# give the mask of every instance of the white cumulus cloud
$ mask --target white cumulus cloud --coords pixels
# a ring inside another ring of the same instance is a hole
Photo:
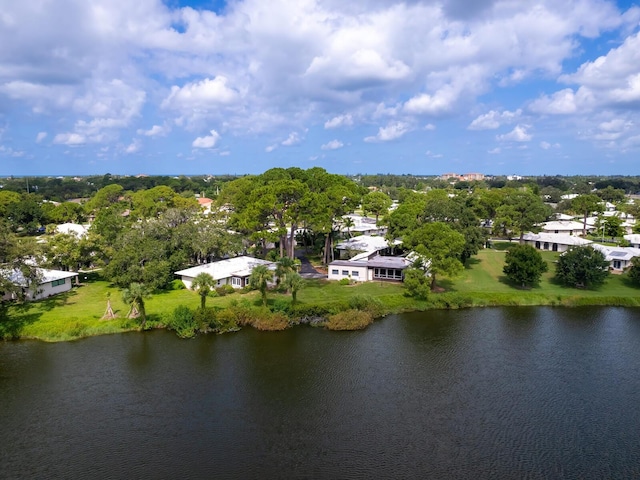
[[[145,130],[143,129],[139,129],[137,130],[137,134],[146,136],[151,137],[161,136],[167,134],[169,129],[165,127],[158,125],[154,125],[149,129]]]
[[[341,127],[345,126],[349,126],[353,125],[353,117],[349,114],[344,115],[340,115],[335,117],[325,122],[324,127],[326,129],[332,129]]]
[[[300,135],[296,132],[291,132],[287,138],[283,142],[282,140],[281,145],[286,146],[292,146],[300,143],[301,139]]]
[[[397,139],[401,137],[410,131],[410,125],[404,122],[394,122],[385,127],[380,127],[377,134],[374,136],[369,136],[364,138],[364,141],[369,143],[380,142],[384,142],[393,140]]]
[[[222,76],[218,76],[213,79],[206,78],[198,82],[189,83],[181,87],[173,86],[169,95],[162,103],[162,107],[180,109],[196,107],[201,108],[218,104],[228,104],[232,103],[238,99],[239,93],[233,89],[227,86],[228,79]]]
[[[335,150],[343,147],[344,145],[340,140],[334,139],[325,144],[324,143],[321,147],[322,150]]]
[[[526,125],[517,125],[512,131],[506,134],[499,135],[495,138],[500,141],[525,142],[531,141],[533,137],[527,130],[530,127]]]
[[[219,139],[221,137],[216,130],[210,130],[210,135],[205,136],[201,137],[197,137],[192,143],[192,147],[197,148],[209,149],[214,147]]]
[[[485,130],[496,129],[505,124],[510,124],[521,115],[522,111],[519,109],[513,112],[507,110],[500,112],[493,109],[485,114],[479,116],[471,122],[471,123],[467,128],[470,130]]]

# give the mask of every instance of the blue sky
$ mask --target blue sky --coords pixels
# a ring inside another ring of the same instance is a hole
[[[91,0],[0,0],[0,175],[163,174],[258,173],[275,166],[323,167],[334,173],[402,173],[425,174],[480,172],[491,174],[611,174],[640,175],[640,7],[637,2],[597,0],[408,0],[402,3],[389,0],[241,0],[226,2],[219,0]]]

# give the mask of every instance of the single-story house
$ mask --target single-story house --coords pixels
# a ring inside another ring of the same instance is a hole
[[[395,246],[401,245],[401,241],[397,240],[390,242],[384,237],[378,236],[363,235],[354,237],[339,243],[335,246],[338,251],[340,259],[348,259],[358,254],[365,253],[371,254],[377,252],[381,254],[392,254]]]
[[[541,226],[542,232],[546,233],[563,234],[574,235],[578,235],[582,234],[583,230],[583,223],[574,221],[561,220],[559,221],[552,221],[546,222]],[[587,226],[587,231],[591,230],[588,224]]]
[[[603,253],[607,262],[609,262],[611,270],[615,272],[621,272],[630,267],[632,258],[640,256],[640,249],[631,247],[618,247],[606,246],[598,244],[593,244],[592,247],[597,250]]]
[[[21,271],[15,270],[7,273],[7,276],[12,283],[22,288],[26,299],[29,300],[37,300],[42,299],[71,290],[75,278],[77,281],[78,273],[76,272],[38,268],[39,282],[37,288],[31,288]],[[5,294],[4,299],[9,300],[15,299],[15,295],[9,294]]]
[[[526,233],[523,237],[525,244],[532,245],[537,249],[561,252],[567,251],[571,246],[581,246],[591,244],[592,241],[573,235],[549,233],[540,233],[536,234],[532,233]]]
[[[201,273],[208,273],[214,280],[217,286],[230,285],[234,288],[243,288],[249,284],[249,278],[254,268],[259,265],[265,265],[271,270],[275,271],[276,263],[247,256],[239,256],[193,267],[183,270],[174,273],[182,278],[181,279],[187,289],[191,289],[194,278]]]
[[[624,235],[624,239],[630,242],[631,246],[632,247],[636,248],[640,248],[640,234],[626,234],[628,235]]]
[[[411,265],[413,262],[405,257],[383,256],[374,252],[368,256],[358,256],[358,259],[344,260],[336,260],[330,263],[328,267],[328,280],[339,280],[347,278],[353,281],[364,282],[369,281],[380,280],[403,281],[403,271]]]
[[[555,219],[559,221],[573,221],[575,217],[573,216],[562,213],[556,213],[555,215]]]
[[[341,221],[340,231],[344,233],[356,233],[364,235],[385,235],[386,231],[386,227],[382,227],[377,225],[375,218],[367,217],[359,215],[352,214],[341,217],[345,220],[348,218],[353,222],[353,226],[348,227]]]
[[[202,210],[204,214],[208,214],[211,213],[212,203],[213,205],[213,200],[205,197],[198,197],[197,199],[198,203]]]

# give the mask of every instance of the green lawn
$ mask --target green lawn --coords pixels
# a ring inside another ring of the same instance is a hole
[[[371,282],[355,285],[342,285],[324,280],[307,281],[306,287],[297,294],[300,305],[320,305],[346,301],[356,295],[378,298],[387,312],[396,312],[434,308],[452,308],[476,306],[511,305],[611,305],[640,306],[640,290],[628,284],[625,275],[611,275],[604,286],[596,290],[588,290],[563,287],[553,281],[557,253],[541,252],[549,267],[539,286],[525,291],[509,283],[502,272],[505,252],[492,249],[484,249],[470,261],[468,266],[459,278],[438,281],[446,292],[432,294],[428,302],[404,297],[404,289],[401,283]],[[125,318],[129,308],[121,301],[121,291],[99,277],[99,273],[88,274],[82,285],[67,293],[43,300],[9,308],[9,320],[0,323],[0,338],[34,338],[50,341],[70,340],[87,336],[114,333],[138,329],[136,321]],[[179,305],[185,305],[193,309],[199,307],[200,297],[194,292],[182,289],[156,293],[147,300],[146,307],[150,325],[162,325],[170,313]],[[248,302],[255,305],[261,304],[258,292],[238,293],[207,299],[207,305],[223,308],[233,302]],[[111,304],[118,318],[109,321],[101,320],[106,308],[107,292],[111,292]],[[291,302],[291,296],[269,291],[269,305]]]
[[[476,295],[487,298],[495,294],[497,298],[505,298],[504,294],[512,297],[508,303],[512,303],[520,299],[522,303],[537,304],[553,304],[557,303],[570,304],[583,300],[589,303],[597,303],[598,299],[604,304],[616,303],[611,298],[624,298],[623,303],[640,305],[640,289],[629,284],[626,275],[611,275],[603,286],[597,289],[588,289],[568,288],[554,282],[555,262],[559,254],[546,251],[540,252],[543,258],[548,263],[548,270],[543,276],[539,285],[529,290],[522,290],[510,283],[502,272],[504,262],[505,252],[491,249],[484,249],[473,258],[461,277],[445,284],[450,291]]]

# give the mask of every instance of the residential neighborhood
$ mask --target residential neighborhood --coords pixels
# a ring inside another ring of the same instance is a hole
[[[436,276],[453,277],[480,251],[498,240],[530,246],[539,251],[563,254],[576,248],[591,247],[602,254],[610,273],[623,273],[633,268],[633,259],[640,256],[640,236],[636,227],[637,201],[620,189],[580,186],[585,193],[554,194],[560,203],[544,202],[546,186],[537,195],[526,178],[499,179],[479,174],[458,175],[446,174],[431,180],[422,177],[412,182],[410,188],[385,187],[397,179],[376,176],[377,185],[368,184],[369,178],[360,176],[355,180],[318,169],[273,169],[256,176],[216,178],[207,177],[197,181],[184,178],[167,179],[168,185],[143,186],[155,178],[139,175],[131,185],[140,185],[128,191],[120,183],[132,182],[127,178],[102,178],[106,183],[79,200],[59,201],[59,194],[46,198],[4,189],[0,191],[7,232],[13,231],[19,241],[33,240],[32,252],[24,265],[33,265],[40,273],[38,282],[29,285],[17,273],[5,274],[5,297],[35,300],[70,291],[79,272],[97,269],[119,289],[138,283],[151,291],[166,289],[176,278],[189,290],[200,273],[211,276],[211,289],[227,286],[236,290],[250,289],[252,271],[259,265],[272,272],[266,288],[280,288],[279,259],[303,260],[310,270],[306,278],[357,284],[369,282],[403,282],[408,273],[437,289]],[[71,185],[80,187],[83,180],[75,177]],[[36,214],[25,215],[21,210],[27,207]],[[512,182],[511,188],[499,182]]]

